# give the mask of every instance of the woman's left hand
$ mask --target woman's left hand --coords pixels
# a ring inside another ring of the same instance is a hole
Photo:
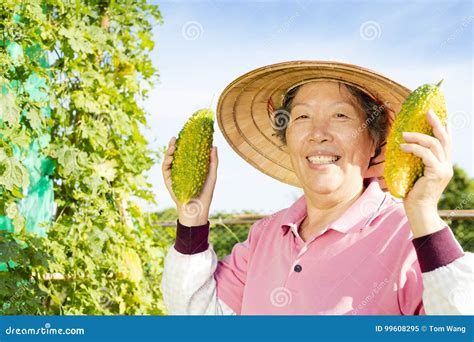
[[[437,206],[439,200],[443,192],[453,175],[453,169],[451,161],[451,133],[449,128],[443,125],[432,109],[427,114],[427,121],[432,126],[434,137],[425,134],[414,132],[403,132],[403,137],[406,142],[405,144],[400,144],[400,148],[407,153],[411,153],[421,158],[424,164],[424,169],[423,176],[418,179],[407,195],[404,200],[404,207],[415,238],[433,233],[441,229],[446,226],[438,215]]]

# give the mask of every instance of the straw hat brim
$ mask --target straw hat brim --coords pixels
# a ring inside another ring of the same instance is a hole
[[[274,123],[272,119],[275,110],[281,107],[283,99],[288,90],[298,85],[306,82],[319,80],[343,82],[357,87],[386,107],[391,119],[399,112],[404,101],[411,91],[407,88],[376,72],[356,65],[331,61],[292,61],[265,66],[251,71],[238,78],[228,85],[222,93],[219,99],[217,109],[217,116],[218,124],[225,138],[230,145],[243,159],[262,172],[277,180],[298,187],[302,187],[293,169],[288,152],[286,147],[275,134]],[[371,167],[364,172],[364,178],[377,177],[384,189],[383,172],[384,148],[382,152]]]

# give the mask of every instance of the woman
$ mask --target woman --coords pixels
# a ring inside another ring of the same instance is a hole
[[[236,151],[254,166],[274,178],[303,188],[305,194],[291,206],[253,224],[246,242],[236,244],[230,255],[219,261],[208,241],[209,224],[208,215],[217,176],[218,157],[216,146],[211,150],[209,174],[201,194],[185,207],[177,203],[171,190],[170,171],[176,139],[171,139],[163,164],[163,174],[167,187],[177,206],[179,216],[176,242],[167,255],[162,285],[164,300],[170,314],[377,314],[405,315],[428,314],[473,314],[471,292],[474,287],[472,254],[464,253],[447,226],[438,215],[437,202],[452,176],[451,153],[451,135],[431,110],[425,116],[433,129],[434,137],[412,132],[404,133],[403,151],[420,157],[425,165],[424,173],[402,202],[383,191],[384,183],[382,177],[384,142],[392,120],[409,92],[406,88],[372,71],[348,64],[328,62],[309,61],[280,63],[255,70],[230,83],[220,98],[217,113],[220,127],[227,140]],[[189,207],[196,204],[201,209],[190,214]]]

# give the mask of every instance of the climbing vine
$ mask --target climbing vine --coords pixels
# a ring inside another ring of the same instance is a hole
[[[148,55],[154,47],[152,36],[153,25],[162,23],[158,7],[147,4],[146,0],[65,0],[3,0],[0,6],[0,215],[5,218],[0,224],[0,262],[6,266],[0,274],[0,309],[3,314],[163,314],[159,284],[164,251],[136,200],[155,202],[145,174],[160,156],[151,150],[141,131],[147,124],[147,114],[141,106],[158,75]],[[34,181],[25,162],[32,154],[45,156],[39,167],[43,176],[52,183],[55,207],[50,221],[43,224],[46,234],[42,236],[28,231],[28,218],[20,204]]]

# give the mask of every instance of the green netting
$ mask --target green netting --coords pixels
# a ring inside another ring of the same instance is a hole
[[[21,214],[25,217],[26,225],[26,231],[35,233],[41,236],[45,236],[47,227],[53,214],[54,197],[52,180],[48,177],[53,173],[54,165],[51,160],[41,155],[41,139],[46,145],[49,141],[49,136],[44,136],[39,139],[33,141],[30,146],[27,157],[21,161],[28,171],[30,184],[27,191],[27,196],[19,202],[19,207]]]
[[[21,149],[16,145],[9,143],[13,150],[14,157],[24,165],[28,172],[29,181],[29,185],[27,189],[23,189],[24,198],[19,201],[18,206],[21,214],[24,215],[27,232],[36,234],[40,236],[45,236],[52,217],[54,213],[54,200],[53,183],[49,176],[54,172],[54,165],[53,161],[43,155],[42,150],[47,147],[50,141],[50,135],[46,134],[33,140],[30,145],[27,151]],[[33,71],[22,85],[19,81],[14,80],[10,83],[11,89],[17,92],[23,89],[29,96],[32,101],[47,101],[47,81]],[[22,64],[26,58],[37,61],[43,68],[48,68],[47,56],[37,44],[27,47],[24,52],[21,45],[15,42],[7,42],[5,43],[7,52],[14,61],[16,65]],[[6,216],[0,216],[0,230],[5,230],[13,232],[15,228],[10,218]],[[48,105],[41,110],[42,115],[49,117],[51,109]],[[0,263],[0,271],[6,270],[8,266],[4,263]],[[9,262],[9,267],[14,267],[15,263]],[[0,140],[4,137],[0,134]]]

